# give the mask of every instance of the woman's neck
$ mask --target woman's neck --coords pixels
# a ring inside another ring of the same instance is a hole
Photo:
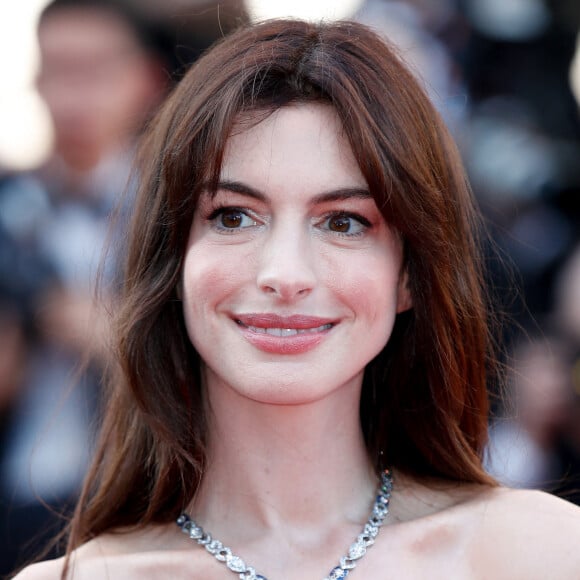
[[[219,536],[219,529],[238,521],[245,535],[254,530],[256,534],[283,529],[313,530],[322,526],[331,528],[343,521],[360,522],[366,519],[378,483],[367,454],[360,426],[358,406],[361,386],[348,385],[322,400],[300,405],[274,405],[258,403],[240,395],[224,384],[210,387],[210,427],[208,465],[201,487],[191,507],[191,512],[201,525]]]

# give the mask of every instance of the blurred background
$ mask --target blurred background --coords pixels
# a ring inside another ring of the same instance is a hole
[[[505,393],[490,385],[495,407],[486,464],[490,472],[507,485],[545,489],[580,504],[580,46],[580,3],[575,0],[245,0],[27,0],[0,4],[0,339],[0,573],[6,574],[43,547],[63,524],[56,514],[70,509],[87,465],[96,426],[107,336],[106,316],[93,300],[94,283],[103,248],[119,234],[107,228],[110,213],[126,190],[124,210],[129,211],[134,184],[129,172],[138,134],[160,102],[196,58],[217,39],[248,20],[290,15],[309,19],[350,18],[369,24],[397,43],[456,137],[494,244],[487,255],[495,300],[510,317],[501,337],[507,378]],[[105,305],[113,305],[116,258],[112,251],[101,268]],[[86,352],[89,363],[81,375],[74,372]]]

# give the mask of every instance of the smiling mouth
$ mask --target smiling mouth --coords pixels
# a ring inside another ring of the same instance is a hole
[[[240,320],[236,320],[237,324],[255,333],[265,334],[277,337],[287,337],[324,332],[332,328],[333,324],[331,323],[324,324],[320,326],[311,328],[288,328],[266,327],[262,327],[247,325]]]

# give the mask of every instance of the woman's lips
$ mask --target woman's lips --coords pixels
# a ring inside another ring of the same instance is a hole
[[[234,317],[244,336],[253,346],[265,352],[276,354],[297,354],[309,351],[318,345],[336,324],[335,320],[325,318],[300,315],[283,316],[272,314],[247,314]]]

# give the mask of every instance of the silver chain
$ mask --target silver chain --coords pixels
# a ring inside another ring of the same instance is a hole
[[[389,503],[393,485],[391,470],[387,469],[380,473],[380,483],[371,513],[362,531],[351,545],[346,556],[342,557],[338,566],[334,567],[324,580],[340,580],[346,578],[350,572],[356,567],[357,563],[366,553],[368,548],[373,545],[381,527],[388,513]],[[223,545],[219,540],[215,539],[186,514],[182,513],[178,518],[176,522],[183,532],[202,546],[219,561],[225,564],[230,571],[238,575],[240,580],[268,580],[262,575],[258,574],[254,568],[247,565],[240,557],[233,554],[231,549]]]

